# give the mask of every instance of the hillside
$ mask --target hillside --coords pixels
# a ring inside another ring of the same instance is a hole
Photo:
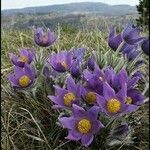
[[[2,10],[2,15],[13,15],[18,13],[22,13],[24,14],[28,13],[32,14],[39,13],[52,13],[50,12],[57,13],[71,14],[74,13],[98,13],[104,15],[118,15],[135,14],[136,12],[136,8],[135,6],[125,5],[110,5],[103,3],[97,2],[99,3],[89,2],[85,2],[81,3],[72,3],[68,4],[54,5],[49,6],[33,7],[29,7],[21,9],[14,9]]]

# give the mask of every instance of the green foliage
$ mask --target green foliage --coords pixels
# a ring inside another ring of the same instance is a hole
[[[7,30],[9,31],[2,30],[2,48],[1,46],[2,53],[2,95],[2,111],[1,109],[2,114],[1,118],[2,126],[1,133],[2,131],[2,137],[1,141],[2,149],[13,150],[79,150],[88,150],[81,146],[79,142],[75,142],[66,140],[63,138],[67,135],[66,130],[62,129],[59,124],[55,124],[60,113],[59,110],[54,110],[51,108],[52,104],[45,94],[44,95],[46,86],[42,89],[44,82],[45,81],[41,81],[41,84],[36,84],[39,85],[31,90],[20,92],[14,91],[10,86],[8,82],[6,77],[7,73],[11,72],[12,68],[8,57],[10,52],[17,52],[20,47],[31,47],[36,49],[36,51],[40,51],[41,49],[35,45],[32,39],[32,35],[31,30]],[[85,57],[91,56],[91,53],[95,53],[98,57],[97,61],[101,68],[105,67],[107,65],[111,65],[117,72],[121,67],[127,68],[128,72],[132,73],[135,62],[128,62],[127,59],[123,59],[119,54],[114,52],[109,49],[107,42],[107,33],[100,30],[96,29],[92,31],[86,30],[83,32],[80,31],[78,32],[70,26],[65,27],[59,26],[55,32],[58,36],[60,40],[56,44],[49,48],[45,49],[46,53],[53,51],[59,51],[62,49],[70,50],[71,48],[83,46],[87,49],[87,54]],[[101,150],[103,143],[101,143],[103,140],[103,136],[98,135],[92,145],[88,149],[89,150]],[[137,140],[134,144],[127,146],[122,143],[118,146],[112,146],[107,149],[114,150],[118,149],[122,150],[131,149],[135,149]],[[148,145],[147,130],[144,131],[146,138],[140,140],[141,143],[144,142]],[[149,69],[144,65],[140,68],[136,68],[148,73],[147,70]],[[143,117],[145,122],[148,122],[148,116],[147,118],[141,115],[139,117]],[[53,83],[54,82],[50,81],[48,87],[52,87]],[[143,109],[144,113],[147,112],[148,108],[147,109]],[[146,77],[144,83],[149,81]],[[138,149],[144,148],[139,145]],[[42,64],[44,61],[39,58]],[[130,121],[131,124],[133,122],[133,118]],[[46,91],[50,94],[51,91]],[[138,119],[139,115],[135,117]],[[138,113],[137,111],[133,116]],[[144,149],[148,149],[145,146]],[[142,127],[144,126],[142,123]]]
[[[138,10],[140,17],[139,15],[139,19],[137,19],[137,23],[139,26],[146,27],[148,29],[150,21],[149,23],[149,2],[150,4],[149,0],[140,0],[139,3],[139,5],[137,7],[137,12]]]

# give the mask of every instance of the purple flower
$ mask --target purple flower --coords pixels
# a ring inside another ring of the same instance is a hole
[[[94,55],[92,56],[88,59],[87,64],[89,68],[89,69],[93,71],[95,66],[96,60],[96,59]]]
[[[140,29],[134,26],[133,24],[129,23],[124,29],[122,32],[122,37],[125,42],[132,45],[137,44],[143,40],[145,38],[141,37],[140,37],[139,33],[140,35]]]
[[[85,101],[87,103],[91,105],[92,103],[92,105],[95,104],[96,104],[96,95],[97,95],[95,91],[91,89],[90,89],[87,87],[82,87],[82,91],[81,94],[82,92],[82,97]]]
[[[72,77],[78,78],[81,74],[80,62],[77,60],[75,61],[74,61],[70,69],[70,70]]]
[[[127,97],[125,103],[127,104],[138,105],[136,106],[143,104],[144,102],[145,97],[142,95],[141,94],[137,89],[131,89],[127,91]]]
[[[145,38],[147,39],[143,40],[141,47],[144,53],[148,55],[149,57],[149,50],[150,52],[149,47],[149,38]]]
[[[127,86],[125,83],[120,90],[116,93],[113,88],[112,89],[106,81],[104,84],[103,82],[103,96],[97,95],[97,102],[99,105],[103,113],[104,112],[106,115],[114,117],[120,116],[127,113],[133,112],[137,110],[137,106],[132,104],[126,104],[127,92]]]
[[[47,47],[51,45],[56,41],[56,37],[53,32],[51,32],[48,28],[47,32],[44,32],[42,28],[36,28],[38,29],[34,29],[34,40],[36,44],[42,47]]]
[[[122,42],[123,41],[121,35],[121,34],[116,35],[116,30],[114,27],[110,29],[108,40],[108,44],[112,50],[116,51],[119,46]]]
[[[64,51],[60,51],[62,52],[56,53],[55,52],[51,54],[48,60],[49,63],[55,71],[61,72],[65,72],[65,71],[69,70],[73,62],[73,58],[71,52]]]
[[[78,103],[78,101],[81,95],[80,85],[75,84],[74,79],[73,81],[72,77],[68,77],[67,80],[67,89],[65,88],[61,88],[57,86],[53,86],[55,87],[55,96],[48,96],[49,99],[55,103],[56,104],[52,107],[55,108],[64,108],[71,107],[73,103]]]
[[[95,106],[91,107],[90,109],[86,111],[81,107],[77,106],[78,105],[73,104],[73,116],[69,117],[65,117],[59,118],[59,120],[63,126],[69,130],[69,133],[66,139],[77,141],[81,139],[81,142],[83,146],[88,147],[92,142],[94,138],[94,134],[96,134],[101,129],[104,127],[102,123],[98,120],[97,121],[97,117],[99,112],[99,107]]]
[[[85,48],[81,48],[83,47],[79,48],[76,48],[72,50],[73,55],[73,59],[77,59],[77,60],[81,61],[83,57],[85,52]]]
[[[102,72],[97,64],[95,64],[94,71],[92,72],[88,71],[90,70],[85,69],[83,72],[84,79],[87,81],[87,87],[92,90],[93,90],[98,93],[101,94],[102,92],[102,82],[105,80],[103,72]]]
[[[13,64],[20,67],[24,67],[24,65],[25,63],[30,64],[33,60],[35,56],[35,53],[33,49],[21,49],[19,53],[20,56],[18,56],[12,53],[10,55],[10,59]]]
[[[15,88],[26,88],[32,85],[35,80],[36,76],[35,71],[32,67],[27,64],[26,65],[25,63],[24,68],[18,67],[19,66],[14,66],[14,73],[12,74],[8,74],[7,79],[8,77],[8,79],[11,83],[11,85]]]

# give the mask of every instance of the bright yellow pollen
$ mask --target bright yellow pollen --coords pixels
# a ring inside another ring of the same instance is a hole
[[[19,61],[23,62],[28,63],[29,60],[27,56],[20,56]]]
[[[19,81],[19,85],[22,87],[24,87],[28,86],[30,82],[30,78],[28,76],[24,75],[25,76],[20,77]]]
[[[132,102],[132,98],[131,97],[127,97],[125,103],[127,104],[131,104]]]
[[[86,119],[83,119],[79,121],[77,125],[77,128],[80,133],[85,134],[90,132],[92,126],[90,120]]]
[[[96,93],[94,92],[88,92],[86,96],[86,101],[90,104],[97,102],[96,101]]]
[[[61,65],[66,69],[68,68],[68,66],[66,62],[65,61],[61,61]]]
[[[107,103],[107,110],[111,113],[117,113],[121,108],[121,102],[119,100],[115,99],[110,99]]]
[[[71,106],[71,103],[74,99],[75,101],[75,95],[74,94],[70,92],[70,93],[65,94],[64,97],[64,104],[69,107]]]

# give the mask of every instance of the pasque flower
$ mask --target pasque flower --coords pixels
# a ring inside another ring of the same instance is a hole
[[[33,60],[35,56],[35,52],[34,49],[24,48],[26,49],[21,49],[19,53],[19,56],[15,55],[17,54],[10,53],[10,59],[13,64],[20,67],[24,67],[24,65],[25,63],[30,64]]]
[[[97,119],[99,111],[99,107],[95,106],[91,107],[90,109],[86,111],[81,107],[77,106],[78,105],[73,104],[73,116],[69,117],[65,117],[59,118],[59,120],[62,125],[69,130],[69,133],[66,139],[77,141],[81,139],[81,141],[82,145],[86,147],[90,145],[92,142],[94,138],[94,134],[96,134],[100,129],[104,127],[102,123],[98,120]]]
[[[74,48],[72,51],[73,59],[78,59],[76,60],[81,61],[83,59],[85,51],[85,48],[81,47],[82,48]]]
[[[75,60],[72,65],[70,69],[70,72],[73,77],[78,78],[81,74],[81,68],[80,61],[79,60]]]
[[[15,88],[21,88],[19,89],[24,88],[26,88],[32,85],[35,80],[36,76],[35,71],[30,65],[26,64],[25,63],[24,68],[18,67],[19,66],[14,66],[14,73],[12,74],[8,74],[7,79],[8,77],[8,79],[11,83],[11,85]]]
[[[56,38],[55,34],[48,29],[46,32],[41,28],[36,28],[38,29],[34,29],[34,40],[37,45],[43,47],[47,47],[51,45],[55,42],[57,38]]]
[[[123,40],[121,36],[121,34],[116,34],[116,30],[114,27],[110,29],[109,34],[108,40],[108,44],[112,50],[116,51],[119,46],[122,42]]]
[[[51,65],[53,69],[59,72],[64,72],[68,70],[69,70],[72,65],[73,61],[73,57],[71,52],[63,51],[56,53],[54,52],[51,54],[48,60],[49,64]]]
[[[96,60],[95,56],[93,55],[88,59],[87,64],[88,68],[93,71],[95,66]]]
[[[55,87],[55,96],[49,95],[48,98],[56,104],[52,107],[54,108],[64,108],[71,107],[73,103],[78,103],[79,99],[81,94],[80,85],[75,84],[75,83],[72,77],[71,76],[67,78],[67,88],[62,88],[57,86],[53,86]]]
[[[144,38],[145,37],[141,37],[140,34],[140,29],[139,28],[134,26],[133,24],[129,23],[124,29],[122,32],[122,37],[125,42],[132,45],[137,44],[143,40]]]
[[[99,67],[95,62],[94,70],[92,72],[87,69],[86,68],[83,72],[83,76],[86,81],[87,85],[88,88],[100,94],[102,93],[102,83],[105,79],[104,76],[104,72],[103,74],[102,69],[101,71]]]
[[[125,83],[120,90],[116,93],[113,88],[111,88],[109,84],[106,82],[104,82],[103,85],[103,96],[97,95],[97,102],[99,105],[102,111],[103,112],[107,115],[109,116],[116,117],[121,116],[121,115],[136,111],[137,110],[137,106],[132,104],[126,104],[127,94],[127,86]]]
[[[149,50],[150,52],[149,47],[149,37],[145,39],[144,39],[142,43],[141,47],[144,53],[148,55],[149,57]]]

